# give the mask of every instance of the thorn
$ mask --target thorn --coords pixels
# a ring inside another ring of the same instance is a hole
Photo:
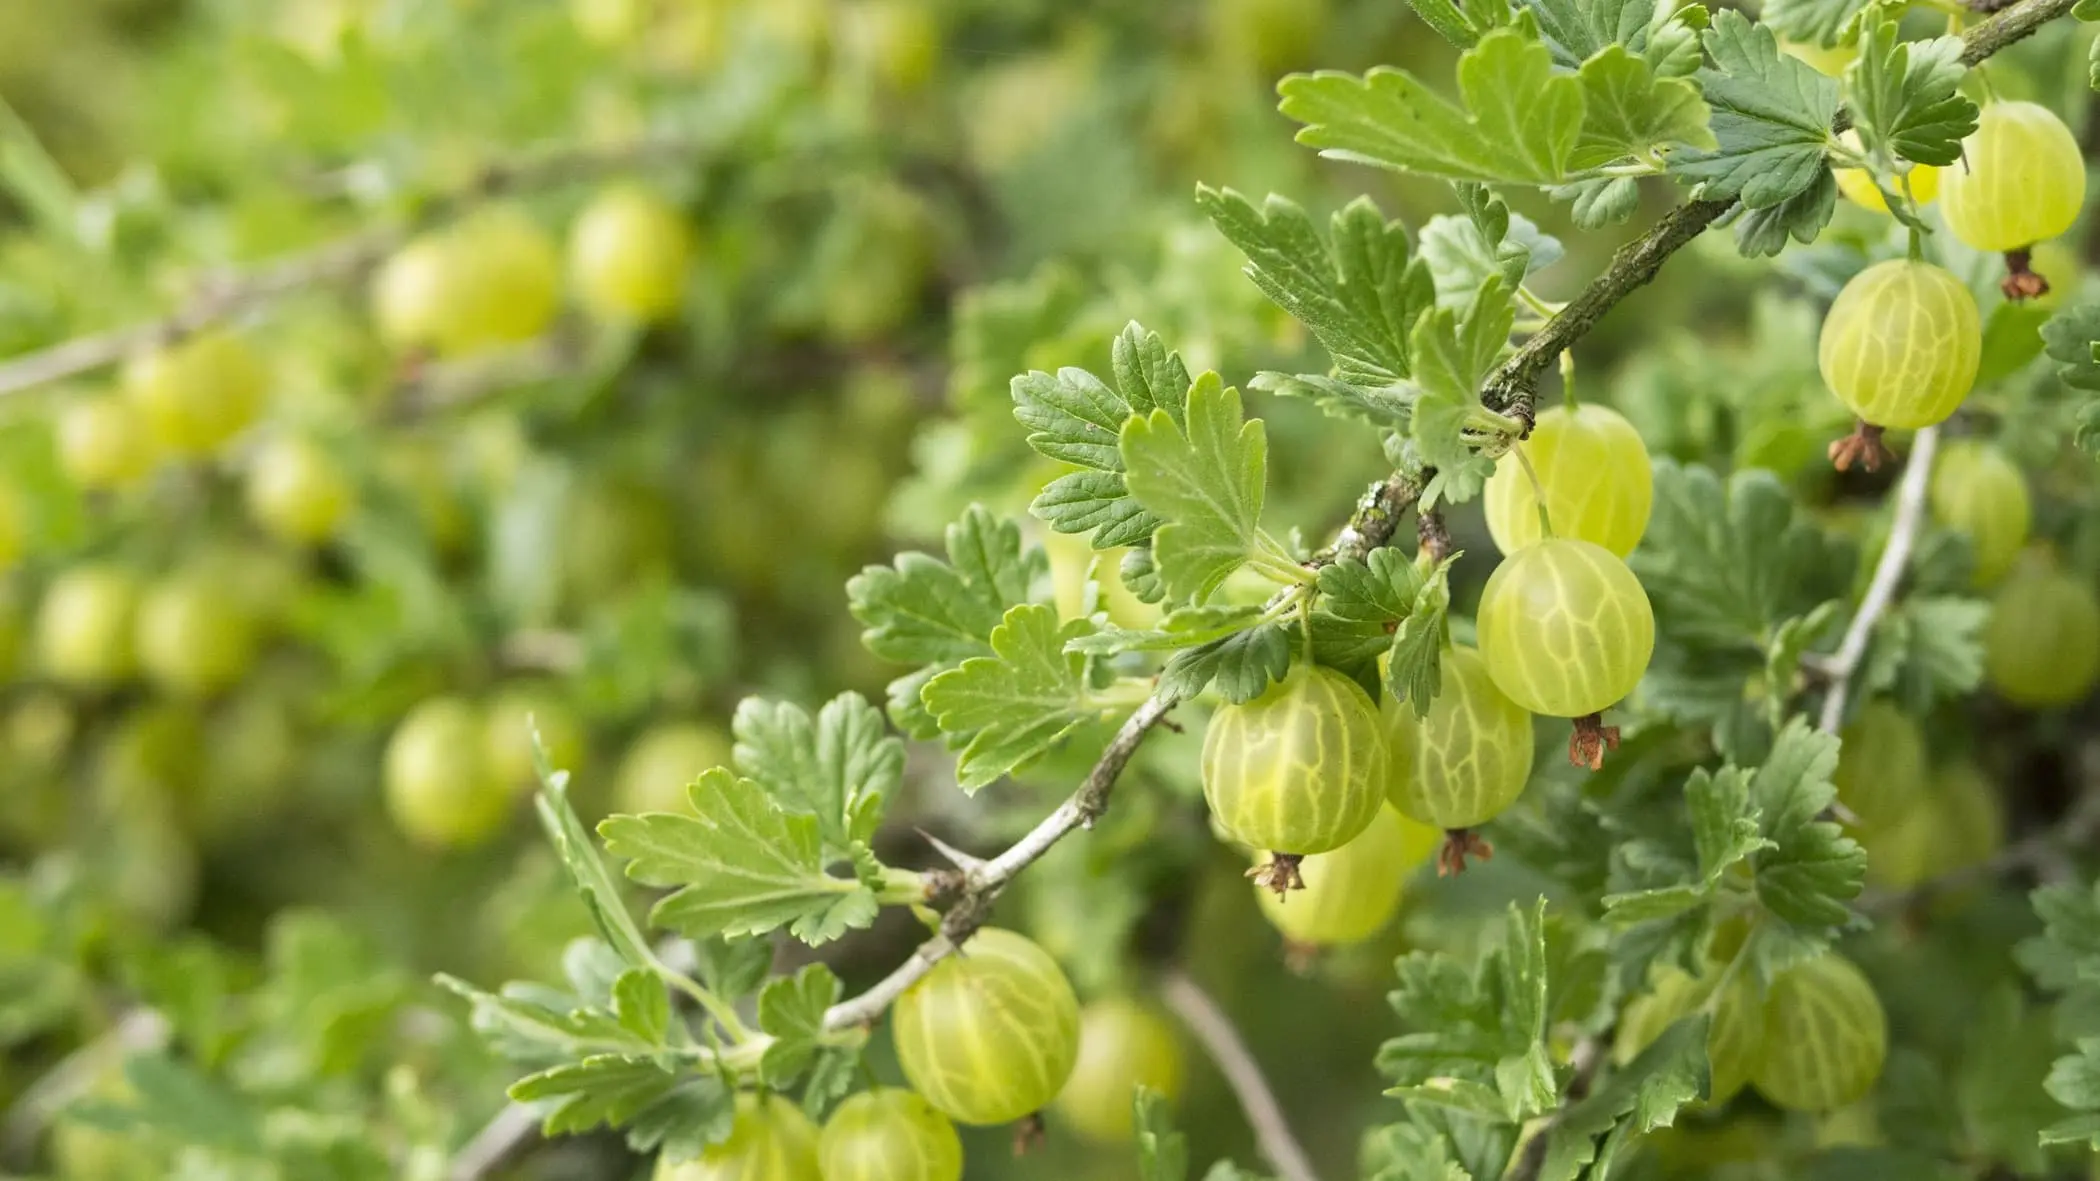
[[[1585,767],[1594,772],[1602,769],[1605,751],[1618,749],[1621,740],[1619,727],[1602,725],[1601,714],[1591,714],[1574,719],[1568,750],[1569,760],[1572,765]]]
[[[973,873],[986,864],[984,860],[953,847],[923,828],[915,828],[916,832],[950,863],[965,873]]]
[[[2001,291],[2009,301],[2018,302],[2046,295],[2051,289],[2048,279],[2031,269],[2031,252],[2025,249],[2004,252],[2007,273],[2001,284]]]
[[[1247,871],[1246,876],[1251,879],[1259,886],[1273,891],[1279,899],[1287,900],[1288,891],[1304,889],[1304,884],[1299,867],[1303,859],[1302,855],[1283,853],[1272,853],[1270,861]]]
[[[1883,442],[1884,428],[1860,420],[1853,433],[1832,442],[1828,449],[1828,456],[1834,467],[1841,472],[1849,470],[1854,463],[1859,463],[1867,472],[1877,472],[1883,464],[1895,461],[1897,457]]]
[[[1438,876],[1442,878],[1462,874],[1467,867],[1469,858],[1485,861],[1492,859],[1493,846],[1470,828],[1446,830],[1443,844],[1438,852],[1436,860]]]

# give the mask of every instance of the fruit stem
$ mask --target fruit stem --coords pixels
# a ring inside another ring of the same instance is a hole
[[[1907,258],[1913,262],[1924,262],[1924,233],[1919,224],[1914,221],[1908,226],[1908,241]],[[1903,185],[1904,198],[1909,201],[1909,190],[1906,176]],[[1914,218],[1915,216],[1915,202],[1909,203]]]
[[[1533,489],[1542,536],[1550,539],[1555,536],[1551,523],[1542,484],[1521,442],[1512,446],[1512,451],[1517,457]]]
[[[1564,403],[1567,409],[1572,412],[1580,409],[1575,384],[1575,365],[1573,349],[1562,350],[1559,359],[1559,365],[1563,386]]]

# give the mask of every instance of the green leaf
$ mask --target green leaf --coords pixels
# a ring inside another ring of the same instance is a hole
[[[1632,216],[1639,206],[1640,191],[1636,179],[1629,177],[1588,179],[1550,189],[1549,194],[1554,200],[1572,202],[1570,215],[1579,229],[1593,230],[1623,222]]]
[[[1308,374],[1291,375],[1265,370],[1248,383],[1252,388],[1280,396],[1309,400],[1327,415],[1396,431],[1406,431],[1410,419],[1412,388],[1404,385],[1364,386],[1324,375]]]
[[[655,1154],[673,1163],[696,1159],[709,1145],[725,1141],[733,1130],[735,1110],[734,1095],[716,1075],[685,1075],[637,1111],[621,1112],[627,1144],[638,1154]]]
[[[1729,868],[1749,857],[1774,845],[1761,835],[1758,810],[1751,798],[1749,774],[1731,766],[1717,772],[1695,771],[1685,790],[1701,877],[1706,886],[1716,886]]]
[[[746,939],[733,940],[713,939],[692,942],[700,982],[719,997],[732,1001],[757,993],[770,971],[775,950],[769,941]]]
[[[1963,139],[1977,128],[1978,107],[1957,90],[1967,70],[1960,60],[1965,43],[1954,35],[1919,41],[1901,41],[1896,19],[1875,20],[1861,40],[1861,55],[1849,69],[1854,124],[1869,151],[1886,150],[1903,159],[1936,166],[1949,166],[1961,159]]]
[[[1806,245],[1813,243],[1834,215],[1838,194],[1835,178],[1826,170],[1817,175],[1808,188],[1773,205],[1757,209],[1738,206],[1718,224],[1734,224],[1738,253],[1747,258],[1772,257],[1781,253],[1790,240]]]
[[[1558,240],[1541,232],[1531,220],[1511,213],[1497,200],[1492,207],[1499,212],[1483,227],[1480,218],[1437,215],[1421,226],[1418,251],[1434,278],[1438,305],[1460,311],[1469,305],[1490,275],[1500,275],[1504,287],[1512,291],[1529,276],[1559,260],[1565,251]],[[1499,223],[1502,229],[1491,238],[1487,231]]]
[[[842,986],[836,975],[824,964],[807,964],[792,977],[779,977],[768,983],[760,995],[757,1014],[761,1030],[777,1039],[764,1050],[760,1066],[760,1079],[765,1086],[778,1089],[788,1087],[815,1063],[819,1051],[825,1013],[841,996]]]
[[[1710,647],[1741,646],[1763,652],[1766,628],[1793,613],[1803,591],[1813,585],[1806,572],[1831,563],[1821,533],[1797,514],[1793,499],[1775,475],[1761,469],[1740,469],[1725,481],[1708,469],[1660,459],[1654,463],[1654,506],[1642,544],[1628,560],[1654,605],[1660,630],[1683,641]]]
[[[1091,655],[1109,655],[1129,651],[1170,651],[1203,645],[1243,631],[1254,625],[1264,613],[1260,606],[1213,605],[1179,608],[1165,616],[1154,629],[1137,630],[1115,627],[1079,636],[1067,643],[1067,651]]]
[[[1247,274],[1272,301],[1307,326],[1333,359],[1340,382],[1377,389],[1398,382],[1411,372],[1407,341],[1409,329],[1434,297],[1430,272],[1422,259],[1412,257],[1404,225],[1387,219],[1368,197],[1358,198],[1332,217],[1325,240],[1301,206],[1272,193],[1259,209],[1236,191],[1199,186],[1196,201],[1217,227],[1248,258]]]
[[[1424,463],[1437,468],[1439,483],[1423,495],[1423,508],[1432,508],[1441,501],[1462,501],[1479,492],[1494,465],[1474,447],[1473,432],[1484,409],[1478,394],[1482,383],[1501,357],[1514,323],[1514,305],[1498,274],[1485,280],[1463,316],[1449,308],[1438,308],[1421,317],[1410,337],[1419,392],[1412,424],[1412,437]]]
[[[882,714],[858,694],[844,693],[823,706],[814,719],[800,706],[749,697],[739,705],[733,722],[737,770],[764,788],[785,809],[815,815],[827,850],[839,857],[871,839],[882,818],[885,801],[903,779],[904,743],[888,733]]]
[[[1539,1181],[1575,1181],[1589,1165],[1588,1177],[1603,1181],[1632,1138],[1671,1124],[1683,1106],[1706,1097],[1710,1086],[1707,1050],[1708,1016],[1696,1013],[1674,1023],[1645,1050],[1584,1099],[1570,1106],[1551,1132]]]
[[[1825,167],[1824,150],[1838,103],[1838,85],[1796,58],[1780,53],[1773,32],[1733,10],[1720,12],[1702,40],[1716,65],[1700,71],[1701,88],[1712,113],[1710,126],[1718,145],[1714,150],[1679,151],[1670,157],[1671,174],[1699,186],[1699,196],[1706,199],[1739,199],[1750,209],[1768,208],[1809,189]]]
[[[546,833],[601,936],[625,965],[654,970],[658,964],[648,941],[626,907],[623,889],[598,854],[598,847],[569,802],[567,795],[568,772],[551,770],[543,744],[534,733],[534,759],[542,787],[535,800],[535,810]]]
[[[1585,96],[1585,114],[1581,136],[1570,164],[1577,169],[1598,167],[1629,158],[1644,159],[1667,148],[1718,150],[1719,144],[1708,124],[1711,114],[1697,86],[1685,79],[1657,77],[1649,61],[1623,45],[1608,45],[1581,64],[1580,76]]]
[[[612,995],[614,1013],[622,1028],[644,1043],[657,1046],[666,1045],[671,1019],[668,993],[662,978],[652,970],[634,968],[623,972],[616,980]]]
[[[1170,599],[1201,604],[1249,559],[1273,547],[1259,529],[1266,473],[1266,437],[1261,420],[1244,421],[1238,391],[1223,386],[1215,374],[1205,373],[1189,391],[1186,432],[1163,410],[1129,420],[1123,427],[1121,445],[1130,491],[1141,503],[1166,521],[1155,533],[1152,552]]]
[[[1398,960],[1399,985],[1388,1000],[1412,1031],[1387,1041],[1378,1052],[1379,1069],[1400,1084],[1386,1093],[1451,1108],[1494,1120],[1518,1122],[1557,1103],[1558,1091],[1544,1041],[1547,994],[1544,897],[1530,911],[1510,906],[1500,942],[1491,943],[1470,972],[1448,955],[1416,952]]]
[[[1440,563],[1420,585],[1411,611],[1393,637],[1385,684],[1396,700],[1409,704],[1418,717],[1425,717],[1434,699],[1441,691],[1441,655],[1446,639],[1446,619],[1450,603],[1449,572],[1464,551],[1455,551]]]
[[[1319,663],[1350,675],[1374,691],[1379,681],[1378,658],[1392,649],[1396,630],[1414,612],[1425,578],[1412,560],[1387,546],[1370,552],[1366,558],[1345,557],[1320,570],[1318,607],[1312,621],[1314,656]]]
[[[1375,1129],[1365,1138],[1359,1172],[1366,1181],[1472,1181],[1472,1177],[1459,1162],[1452,1158],[1447,1140],[1433,1130],[1412,1123],[1389,1125]]]
[[[1760,11],[1760,19],[1779,35],[1795,42],[1820,46],[1834,46],[1849,39],[1846,34],[1863,13],[1878,0],[1769,0]]]
[[[550,1136],[584,1132],[603,1124],[618,1127],[637,1118],[670,1095],[681,1082],[681,1074],[655,1056],[610,1054],[587,1057],[527,1076],[511,1086],[509,1096],[516,1102],[543,1105],[542,1132]]]
[[[1035,370],[1012,380],[1014,415],[1029,430],[1028,445],[1047,457],[1089,469],[1061,476],[1048,485],[1031,506],[1031,511],[1061,533],[1093,533],[1091,543],[1098,549],[1139,544],[1149,537],[1160,521],[1132,498],[1125,485],[1123,459],[1117,446],[1120,432],[1128,418],[1161,412],[1180,424],[1190,377],[1179,356],[1168,351],[1158,336],[1133,323],[1126,326],[1112,347],[1114,390],[1086,370],[1067,367],[1053,375]]]
[[[174,1144],[213,1149],[244,1158],[260,1158],[265,1152],[263,1121],[267,1112],[195,1069],[164,1054],[137,1054],[123,1061],[123,1076],[130,1092],[124,1103],[101,1105],[92,1114],[94,1122],[127,1130],[143,1131]]]
[[[543,1067],[598,1053],[648,1054],[651,1048],[608,1011],[587,1005],[581,998],[540,985],[517,983],[506,986],[502,994],[487,993],[450,976],[438,975],[437,982],[471,1004],[471,1025],[491,1050],[507,1060],[528,1066]]]
[[[1835,823],[1818,818],[1837,796],[1831,779],[1837,764],[1839,739],[1810,728],[1804,719],[1796,717],[1776,738],[1771,752],[1752,780],[1750,798],[1758,809],[1761,836],[1770,846],[1752,855],[1758,897],[1775,916],[1812,934],[1847,923],[1852,915],[1845,904],[1860,894],[1867,856]]]
[[[1172,1116],[1172,1104],[1162,1095],[1148,1086],[1140,1084],[1132,1087],[1140,1181],[1186,1181],[1188,1170],[1187,1138],[1175,1129]]]
[[[820,944],[872,922],[878,908],[874,894],[858,879],[835,878],[826,872],[819,824],[813,815],[783,812],[758,783],[713,768],[687,789],[694,814],[613,815],[598,826],[609,853],[628,860],[627,876],[645,885],[674,890],[651,910],[651,924],[696,938],[758,934],[786,926],[805,943]]]
[[[1543,41],[1553,52],[1556,64],[1572,71],[1607,47],[1622,46],[1638,51],[1644,45],[1655,7],[1640,0],[1519,0],[1523,8],[1535,17]]]
[[[2100,303],[2080,303],[2064,308],[2042,328],[2047,355],[2058,364],[2058,376],[2067,385],[2079,390],[2100,391],[2100,355],[2096,355],[2095,342],[2100,342]]]
[[[1076,727],[1101,715],[1102,708],[1090,700],[1085,678],[1086,658],[1067,648],[1093,629],[1085,619],[1060,622],[1055,607],[1028,603],[1012,609],[992,637],[994,656],[973,658],[929,681],[922,697],[953,745],[966,742],[958,767],[958,785],[971,793],[1046,753]]]
[[[1176,700],[1191,699],[1212,685],[1227,700],[1239,704],[1259,696],[1271,682],[1281,679],[1290,668],[1294,630],[1286,623],[1267,623],[1176,654],[1162,670],[1158,691]]]
[[[1511,27],[1490,31],[1461,56],[1457,69],[1461,103],[1452,103],[1402,71],[1380,67],[1361,77],[1333,71],[1287,76],[1279,86],[1282,113],[1305,125],[1296,138],[1326,156],[1452,180],[1547,185],[1565,180],[1584,117],[1582,82],[1571,76],[1554,74],[1552,54],[1535,36]]]
[[[850,610],[864,626],[863,643],[879,658],[908,664],[951,663],[990,652],[989,637],[1010,606],[1028,601],[1031,584],[1047,574],[1047,562],[1039,548],[1023,549],[1020,526],[974,505],[946,531],[947,562],[917,551],[900,554],[891,566],[869,566],[847,583]]]
[[[1513,14],[1507,0],[1407,0],[1422,21],[1461,49],[1471,48],[1486,34],[1511,22]]]
[[[1891,692],[1906,710],[1923,715],[1939,702],[1966,696],[1980,686],[1983,675],[1983,629],[1990,616],[1990,604],[1983,600],[1938,596],[1908,598],[1885,614],[1873,631],[1865,667],[1872,672],[1862,680],[1870,690]]]

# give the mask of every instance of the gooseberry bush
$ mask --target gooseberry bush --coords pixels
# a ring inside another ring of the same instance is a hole
[[[1074,15],[1059,5],[791,0],[286,5],[257,46],[249,6],[197,17],[160,82],[255,126],[171,144],[149,167],[83,190],[29,122],[0,109],[9,285],[0,286],[0,489],[8,873],[0,881],[0,1148],[8,1168],[57,1179],[647,1177],[657,1181],[922,1181],[1051,1176],[1379,1181],[2087,1177],[2100,1141],[2100,738],[2100,318],[2077,244],[2088,170],[2080,139],[2100,61],[2093,0],[1956,5],[1773,0],[1750,12],[1623,0],[1409,0],[1409,12],[1258,0]],[[502,96],[444,88],[517,66],[545,85]],[[232,268],[176,298],[160,273],[209,262]]]

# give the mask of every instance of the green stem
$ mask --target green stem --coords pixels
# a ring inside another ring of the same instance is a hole
[[[1555,536],[1551,523],[1542,484],[1521,442],[1512,447],[1512,452],[1516,455],[1533,489],[1541,530],[1542,537],[1550,539]]]
[[[653,966],[668,985],[692,999],[718,1023],[733,1043],[741,1046],[760,1036],[748,1027],[732,1006],[688,976],[656,960]]]
[[[1513,439],[1521,437],[1524,432],[1524,424],[1516,418],[1499,413],[1482,406],[1468,411],[1463,427],[1480,433],[1498,435]]]
[[[926,880],[917,872],[884,866],[881,874],[882,884],[877,893],[878,904],[886,906],[916,905],[927,900]]]
[[[1543,318],[1549,320],[1561,310],[1561,305],[1556,305],[1542,299],[1526,285],[1520,283],[1515,291],[1519,301]]]
[[[1318,575],[1297,561],[1273,538],[1264,532],[1259,535],[1255,551],[1249,555],[1249,564],[1260,573],[1283,585],[1311,585],[1316,583]]]
[[[1562,352],[1559,359],[1559,367],[1563,382],[1563,391],[1565,407],[1572,413],[1580,408],[1575,388],[1575,362],[1572,348]]]

